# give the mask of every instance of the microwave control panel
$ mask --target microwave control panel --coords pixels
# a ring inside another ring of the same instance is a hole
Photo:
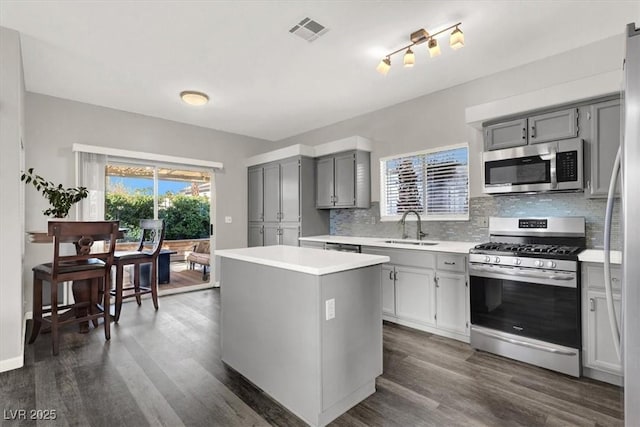
[[[557,172],[557,182],[563,182],[578,181],[578,155],[577,151],[569,151],[567,152],[558,152],[556,156],[557,166],[556,164]]]

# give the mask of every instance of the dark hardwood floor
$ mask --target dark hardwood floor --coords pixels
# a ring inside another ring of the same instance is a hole
[[[89,334],[81,335],[72,327],[62,332],[59,357],[51,356],[50,336],[42,334],[34,344],[26,346],[24,368],[0,374],[1,425],[37,425],[35,420],[7,420],[14,410],[56,409],[56,422],[37,424],[65,426],[141,426],[148,425],[183,426],[297,426],[305,424],[221,361],[219,343],[219,289],[211,289],[160,298],[160,311],[155,312],[150,304],[124,304],[120,323],[113,325],[111,342],[105,342],[102,329],[92,329]],[[384,373],[377,381],[377,392],[332,423],[336,426],[610,426],[622,425],[622,395],[619,388],[587,379],[576,379],[489,354],[474,351],[467,344],[390,324],[384,324]]]

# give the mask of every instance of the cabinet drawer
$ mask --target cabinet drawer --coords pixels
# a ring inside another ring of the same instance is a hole
[[[312,241],[308,241],[300,240],[300,246],[302,247],[315,248],[320,249],[324,249],[326,243],[322,242]]]
[[[595,264],[583,264],[583,279],[586,284],[586,287],[590,289],[605,289],[604,272],[603,264],[593,263]],[[622,272],[620,266],[612,265],[611,268],[612,290],[620,292],[622,280]]]
[[[466,256],[458,254],[438,253],[437,258],[437,269],[458,272],[466,273]]]
[[[434,253],[418,250],[410,250],[392,249],[368,247],[362,247],[361,251],[362,253],[387,256],[391,258],[390,262],[391,264],[408,266],[419,268],[435,268],[436,261]]]

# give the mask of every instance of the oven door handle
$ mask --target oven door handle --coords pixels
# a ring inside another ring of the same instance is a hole
[[[493,267],[484,267],[472,265],[470,268],[472,274],[475,271],[487,272],[491,273],[502,274],[512,274],[517,275],[521,277],[528,277],[534,279],[545,279],[552,280],[569,281],[574,279],[576,275],[570,274],[563,275],[555,274],[550,275],[524,271],[515,268]]]
[[[519,340],[506,337],[486,331],[477,329],[478,328],[471,328],[474,332],[509,343],[521,346],[552,353],[569,356],[574,356],[578,353],[572,351],[568,351],[555,348],[527,342]]]

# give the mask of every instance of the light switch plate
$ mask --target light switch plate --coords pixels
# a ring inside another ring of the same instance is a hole
[[[325,315],[326,320],[330,320],[334,318],[335,318],[335,299],[333,298],[325,301],[325,305],[326,317]]]
[[[225,223],[229,224],[232,223],[232,217],[230,216],[225,216]]]

